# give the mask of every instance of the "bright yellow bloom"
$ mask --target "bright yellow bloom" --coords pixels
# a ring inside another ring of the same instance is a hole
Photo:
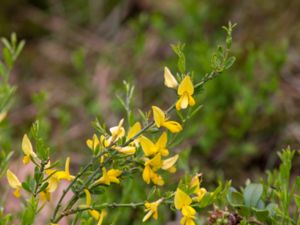
[[[70,174],[69,168],[70,162],[70,157],[67,157],[65,165],[65,169],[64,171],[60,171],[56,172],[53,176],[54,176],[59,180],[64,180],[62,179],[69,181],[73,180],[75,177],[71,175]]]
[[[93,139],[88,139],[86,142],[86,143],[90,150],[91,149],[93,151],[95,151],[99,145],[100,142],[96,134],[94,134],[92,138]]]
[[[124,119],[121,119],[118,125],[118,126],[111,127],[110,130],[111,135],[108,139],[107,141],[106,139],[105,145],[106,147],[111,145],[115,143],[116,141],[125,136],[125,129],[123,127]]]
[[[135,154],[136,150],[136,147],[134,146],[129,146],[121,147],[118,146],[114,147],[114,149],[121,153],[128,155],[132,155]]]
[[[174,167],[174,166],[177,161],[179,157],[177,153],[175,156],[174,154],[174,156],[167,159],[163,161],[162,168],[164,170],[166,170],[170,172],[171,173],[177,172],[176,171],[176,167]]]
[[[101,211],[101,213],[96,210],[89,210],[90,215],[95,219],[98,221],[97,225],[101,225],[105,216],[106,216],[106,212],[105,209]],[[91,206],[91,195],[88,189],[84,189],[84,191],[86,195],[86,205],[87,207]],[[85,207],[84,205],[83,207]]]
[[[174,88],[173,89],[177,88],[178,84],[177,80],[175,78],[167,67],[165,67],[164,70],[164,82],[165,86],[166,86],[170,88]]]
[[[194,87],[192,82],[190,76],[186,75],[180,84],[178,88],[177,92],[180,97],[176,104],[176,109],[178,110],[187,108],[188,105],[191,106],[195,105],[195,101],[192,95],[194,94]]]
[[[149,156],[159,153],[163,156],[167,156],[169,153],[168,149],[166,148],[167,142],[167,136],[166,132],[163,132],[162,134],[155,144],[149,139],[147,137],[143,136],[141,136],[140,141],[143,151],[145,155],[145,156]]]
[[[187,206],[191,204],[192,202],[192,200],[189,195],[188,195],[180,189],[178,188],[177,188],[174,199],[174,204],[176,209],[180,210],[181,209],[185,206]]]
[[[22,185],[21,183],[15,174],[8,169],[7,172],[7,179],[9,184],[11,188],[15,189],[14,193],[13,193],[15,197],[19,198],[21,196],[20,191],[21,187],[22,189]]]
[[[102,170],[102,177],[101,177],[96,181],[95,181],[94,185],[100,184],[104,184],[109,185],[112,183],[116,183],[119,184],[120,182],[119,178],[118,178],[122,173],[122,171],[117,169],[111,169],[107,171],[105,167],[103,167]]]
[[[145,161],[145,166],[143,172],[143,180],[148,184],[149,184],[151,180],[154,184],[161,186],[164,185],[164,181],[162,177],[155,172],[159,169],[160,169],[163,164],[163,161],[161,160],[161,156],[162,155],[158,154],[150,160],[148,158],[146,162]]]
[[[45,191],[44,189],[44,191],[40,193],[40,198],[43,202],[48,201],[50,201],[51,197],[51,194],[48,190],[48,186]]]
[[[185,206],[183,207],[181,212],[182,212],[183,217],[180,222],[180,224],[185,225],[196,225],[195,221],[194,221],[196,217],[195,216],[196,212],[195,209],[190,206]]]
[[[26,134],[23,136],[22,143],[22,149],[24,153],[23,161],[23,165],[24,163],[25,165],[29,163],[30,161],[30,156],[33,156],[31,157],[36,158],[37,156],[35,152],[34,153],[33,148],[30,140]]]
[[[158,216],[158,207],[160,203],[161,203],[163,199],[160,199],[156,201],[151,203],[149,202],[145,202],[144,207],[145,205],[145,211],[148,213],[144,216],[143,221],[143,222],[147,221],[152,215],[154,219],[157,220]]]
[[[156,106],[152,106],[154,121],[156,125],[158,128],[162,126],[165,127],[173,133],[176,133],[181,131],[182,129],[182,127],[178,122],[174,121],[168,121],[165,114],[160,108]]]
[[[192,178],[190,186],[194,189],[194,192],[192,193],[196,194],[196,197],[194,199],[199,202],[200,201],[201,201],[204,196],[207,192],[208,191],[204,188],[202,188],[200,187],[201,183],[201,179],[200,181],[202,174],[198,174],[196,175]]]
[[[195,209],[190,206],[192,202],[192,201],[191,197],[181,190],[182,189],[177,188],[174,199],[174,204],[176,209],[181,210],[183,217],[180,222],[180,224],[185,225],[195,225],[195,223],[194,221],[196,212]]]
[[[56,223],[54,223],[56,224],[52,223],[49,225],[60,225]]]
[[[128,141],[134,137],[136,137],[134,136],[140,132],[142,128],[140,122],[137,122],[131,127],[130,128],[127,135],[126,141]],[[134,144],[137,148],[139,144],[139,137],[135,139],[135,141],[134,139],[132,143],[134,143]]]

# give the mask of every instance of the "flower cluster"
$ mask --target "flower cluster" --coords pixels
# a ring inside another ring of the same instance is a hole
[[[126,167],[121,166],[120,162],[127,162],[126,166],[139,167],[142,171],[142,178],[146,184],[153,184],[161,187],[165,182],[161,173],[164,171],[171,173],[175,173],[176,169],[175,165],[179,158],[179,154],[171,154],[168,144],[168,138],[174,134],[181,132],[183,129],[183,125],[176,121],[170,119],[170,111],[174,108],[179,111],[195,104],[194,95],[194,85],[189,75],[182,76],[180,84],[167,67],[164,71],[165,86],[178,90],[177,91],[178,99],[175,105],[166,111],[157,106],[152,106],[152,121],[147,121],[143,128],[140,122],[136,122],[125,131],[125,120],[121,119],[117,125],[110,128],[108,132],[103,128],[100,135],[94,134],[91,138],[86,141],[86,145],[91,151],[93,155],[93,159],[90,164],[84,168],[87,169],[94,164],[94,159],[96,159],[97,168],[89,178],[87,183],[83,185],[76,191],[85,193],[86,199],[85,204],[78,207],[84,209],[96,220],[98,225],[101,225],[107,212],[105,208],[99,211],[93,207],[92,201],[91,190],[96,190],[100,186],[105,187],[115,184],[120,184],[122,179],[123,174],[127,173]],[[50,201],[52,193],[56,191],[61,180],[71,181],[70,187],[76,183],[85,171],[74,176],[69,173],[70,157],[66,159],[64,170],[55,169],[56,165],[51,165],[49,158],[42,160],[40,155],[35,152],[29,137],[25,134],[22,141],[22,149],[24,153],[23,162],[26,165],[31,162],[35,164],[41,178],[36,179],[36,185],[32,194],[43,201]],[[198,175],[191,180],[190,188],[193,190],[194,197],[192,198],[179,188],[170,196],[174,198],[174,204],[176,209],[181,210],[183,217],[181,221],[182,224],[193,225],[196,212],[192,205],[193,202],[201,201],[206,192],[205,188],[200,188],[200,180]],[[163,197],[153,202],[146,202],[142,204],[145,208],[146,214],[143,219],[143,223],[150,218],[158,219],[158,206],[163,203],[169,198]],[[79,200],[76,192],[66,209],[58,216],[60,205],[69,188],[63,193],[57,205],[51,221],[53,225],[57,225],[60,220],[64,215],[68,215],[70,208]],[[7,177],[9,185],[15,190],[13,194],[17,197],[21,196],[21,189],[27,185],[22,184],[14,173],[7,169]],[[150,128],[154,128],[158,131],[159,135],[151,135],[144,132]]]

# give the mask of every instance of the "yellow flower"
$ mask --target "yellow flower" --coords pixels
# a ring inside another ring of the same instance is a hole
[[[176,209],[180,210],[181,209],[185,206],[187,206],[191,204],[192,202],[192,200],[189,195],[188,195],[180,189],[178,188],[177,188],[174,199],[174,204]]]
[[[192,82],[190,76],[186,75],[180,84],[178,88],[177,92],[180,97],[176,104],[176,109],[178,110],[187,108],[188,105],[191,106],[195,105],[195,101],[192,95],[193,95],[194,91],[194,87]]]
[[[175,89],[178,85],[178,82],[177,81],[170,71],[166,66],[164,69],[164,83],[166,87],[167,85],[167,87]]]
[[[136,134],[137,134],[141,131],[142,127],[141,129],[141,124],[138,122],[136,122],[129,130],[127,136],[126,141],[128,141],[133,138],[134,138]],[[139,138],[137,138],[131,143],[135,143],[134,144],[137,148],[139,144]]]
[[[7,179],[9,184],[11,188],[15,189],[14,193],[13,193],[15,197],[19,198],[21,196],[20,191],[21,187],[22,189],[22,185],[21,183],[15,174],[8,169],[7,172]]]
[[[125,136],[125,130],[122,125],[123,125],[124,121],[124,119],[121,119],[118,125],[118,126],[111,127],[110,130],[111,135],[108,139],[107,141],[106,139],[105,145],[106,147],[111,145],[113,144],[119,139]]]
[[[155,172],[162,167],[163,163],[162,158],[161,160],[161,155],[158,153],[156,156],[149,160],[150,159],[146,159],[145,166],[143,172],[143,180],[148,184],[149,184],[151,180],[154,184],[161,186],[164,185],[164,181],[162,177]]]
[[[73,180],[75,177],[71,175],[70,174],[69,168],[70,162],[70,157],[67,157],[65,165],[65,170],[63,171],[58,171],[52,176],[54,176],[59,180],[64,180],[62,179],[69,181]]]
[[[30,161],[30,156],[33,156],[31,157],[36,158],[37,156],[33,150],[33,148],[30,140],[26,134],[23,136],[22,143],[22,149],[24,153],[23,161],[23,165],[24,163],[25,165],[29,163]]]
[[[207,192],[208,191],[204,188],[202,188],[200,187],[201,183],[201,179],[200,181],[202,174],[198,174],[196,175],[192,178],[190,186],[194,189],[194,192],[192,193],[196,194],[195,200],[199,202],[200,201],[201,201],[204,196]]]
[[[99,145],[100,142],[96,134],[94,134],[92,138],[93,139],[88,139],[86,142],[87,146],[93,151],[95,151]]]
[[[174,133],[180,132],[182,129],[182,127],[178,122],[174,121],[168,121],[165,114],[160,108],[156,106],[152,106],[154,121],[156,125],[158,128],[162,126],[167,128],[169,130]]]
[[[129,146],[121,147],[118,146],[114,147],[114,149],[121,153],[128,155],[132,155],[135,154],[136,150],[136,147],[134,146]]]
[[[154,219],[157,220],[158,216],[158,208],[159,204],[164,200],[162,199],[160,199],[156,201],[151,203],[149,202],[145,202],[144,207],[145,205],[145,211],[148,213],[144,216],[143,221],[143,222],[147,221],[152,215]]]
[[[195,218],[195,216],[196,212],[195,209],[190,206],[185,206],[183,207],[181,212],[182,212],[183,217],[180,222],[180,224],[185,225],[196,225],[195,220],[194,222]]]
[[[180,224],[185,225],[195,225],[195,223],[194,221],[196,212],[195,209],[190,206],[190,205],[192,202],[192,201],[191,197],[181,190],[182,189],[177,188],[174,199],[174,204],[176,209],[181,210],[183,217],[180,222]]]
[[[120,182],[119,178],[118,178],[122,173],[122,171],[117,169],[111,169],[107,171],[105,167],[102,168],[102,173],[103,173],[101,178],[100,178],[96,181],[95,181],[94,185],[100,184],[104,184],[109,185],[112,183],[116,183],[119,184]]]
[[[167,156],[169,153],[168,149],[166,148],[167,142],[167,136],[166,132],[163,132],[162,134],[155,144],[149,139],[147,137],[143,136],[140,137],[140,143],[144,152],[145,156],[149,156],[159,153],[163,156]]]
[[[97,225],[101,225],[105,216],[106,216],[106,212],[104,208],[101,212],[101,213],[96,210],[89,210],[90,215],[95,219],[98,221]],[[91,195],[88,189],[84,189],[84,191],[86,195],[86,205],[87,207],[91,206]],[[84,205],[83,207],[85,207]]]
[[[43,202],[48,201],[50,201],[51,197],[51,194],[48,190],[48,186],[45,191],[44,189],[44,191],[40,193],[40,198]]]
[[[176,168],[174,166],[177,161],[179,157],[177,153],[175,156],[174,154],[174,156],[167,159],[163,161],[162,168],[164,170],[166,170],[170,172],[171,173],[172,173],[176,172]]]

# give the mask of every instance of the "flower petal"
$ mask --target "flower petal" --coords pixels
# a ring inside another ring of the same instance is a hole
[[[175,89],[178,85],[178,82],[177,81],[170,71],[167,67],[164,67],[164,83],[166,87],[167,85],[167,87]]]
[[[154,121],[156,125],[158,128],[165,122],[166,118],[165,114],[160,108],[156,106],[152,106]]]
[[[181,82],[178,88],[178,95],[183,95],[185,91],[186,92],[190,95],[193,95],[194,91],[194,87],[190,77],[189,75],[186,75],[182,81]]]
[[[174,204],[176,209],[180,209],[184,207],[185,206],[190,205],[192,202],[192,200],[189,195],[188,195],[180,189],[178,188],[177,188],[174,199]]]

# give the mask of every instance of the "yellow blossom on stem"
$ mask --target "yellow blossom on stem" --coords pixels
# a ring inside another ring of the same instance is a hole
[[[127,146],[123,147],[118,146],[114,147],[114,149],[121,153],[128,155],[132,155],[135,154],[136,150],[136,147],[134,146]]]
[[[53,175],[59,180],[64,180],[62,179],[70,181],[74,179],[75,177],[71,175],[69,169],[70,161],[70,157],[67,157],[65,165],[65,170],[63,171],[58,171]]]
[[[174,202],[175,208],[179,210],[183,208],[185,206],[187,206],[191,204],[192,202],[192,200],[190,196],[185,193],[185,192],[178,188],[177,189],[175,193]]]
[[[98,147],[100,142],[99,139],[95,133],[92,138],[93,139],[88,139],[86,142],[86,143],[89,148],[90,149],[94,152],[97,148]]]
[[[158,207],[163,200],[164,199],[159,199],[159,200],[149,203],[151,202],[145,202],[144,207],[145,205],[145,211],[147,212],[143,219],[143,222],[147,221],[152,215],[154,219],[157,220],[158,216]]]
[[[144,153],[147,157],[155,154],[159,152],[162,156],[167,156],[169,153],[168,149],[166,148],[167,142],[167,134],[168,133],[164,132],[162,134],[155,144],[149,139],[147,137],[143,136],[140,137],[140,143],[142,147]]]
[[[173,88],[173,89],[177,88],[178,84],[177,80],[175,78],[172,74],[170,70],[166,67],[164,69],[164,82],[165,86],[170,87],[168,88]]]
[[[179,157],[177,153],[176,155],[165,160],[163,160],[162,168],[163,170],[167,170],[168,172],[172,173],[176,172],[176,167],[173,166],[176,164],[176,163]]]
[[[196,225],[195,220],[194,222],[195,218],[195,216],[196,212],[195,209],[190,206],[185,206],[183,207],[181,212],[182,212],[183,217],[180,222],[180,224],[185,225]]]
[[[15,174],[8,169],[7,172],[7,179],[9,184],[11,188],[15,189],[14,193],[13,193],[15,197],[19,198],[21,196],[20,191],[21,187],[22,189],[22,185],[21,183]]]
[[[106,147],[111,145],[117,141],[119,139],[125,136],[125,129],[123,127],[124,119],[121,119],[118,125],[110,128],[110,130],[111,136],[106,140],[104,145],[106,146]]]
[[[177,188],[176,193],[175,191],[174,204],[176,209],[181,210],[183,217],[180,222],[180,224],[185,225],[195,225],[195,223],[194,221],[196,212],[194,208],[190,206],[192,202],[192,198],[187,194],[183,191],[181,189]]]
[[[204,188],[202,188],[200,187],[201,183],[201,179],[200,181],[202,174],[198,174],[196,175],[192,178],[190,186],[194,189],[194,192],[192,193],[196,194],[196,197],[194,199],[199,202],[200,201],[201,201],[204,196],[207,192],[208,191]]]
[[[151,159],[146,159],[145,166],[143,172],[143,180],[149,185],[151,180],[154,184],[161,186],[164,185],[164,181],[162,177],[155,172],[162,167],[163,163],[162,158],[161,160],[161,156],[159,153],[156,155]]]
[[[47,186],[46,190],[45,190],[41,192],[40,193],[40,198],[43,202],[48,201],[52,200],[51,199],[51,192],[50,194],[49,190]]]
[[[157,127],[159,128],[162,126],[166,128],[172,132],[173,133],[177,133],[181,131],[182,130],[182,126],[177,122],[175,121],[171,121],[167,120],[165,113],[158,107],[156,106],[152,106],[154,121]]]
[[[105,167],[103,167],[102,170],[102,177],[101,177],[96,181],[95,181],[94,185],[100,184],[104,184],[109,185],[112,183],[116,183],[119,184],[120,182],[119,178],[118,178],[122,173],[122,171],[117,169],[111,169],[107,171]]]
[[[24,154],[23,160],[23,164],[27,165],[30,161],[30,156],[34,158],[38,157],[37,156],[35,152],[34,153],[33,148],[30,140],[26,134],[23,136],[22,143],[22,150]]]
[[[136,122],[129,130],[126,138],[126,141],[128,141],[134,137],[136,137],[134,136],[140,132],[142,128],[140,122]],[[137,138],[130,143],[130,144],[134,144],[137,148],[139,145],[139,140],[140,138],[139,137]]]
[[[101,211],[101,213],[96,210],[89,210],[89,214],[96,220],[98,221],[97,225],[101,225],[105,216],[106,216],[106,212],[105,209]],[[91,195],[88,189],[84,189],[84,191],[86,195],[86,206],[81,206],[83,207],[87,207],[91,206]]]
[[[195,105],[195,101],[192,95],[194,94],[194,87],[192,82],[190,76],[186,75],[180,84],[177,91],[178,95],[180,96],[179,99],[176,104],[176,108],[177,110],[184,109],[188,107],[188,105],[191,106]]]

